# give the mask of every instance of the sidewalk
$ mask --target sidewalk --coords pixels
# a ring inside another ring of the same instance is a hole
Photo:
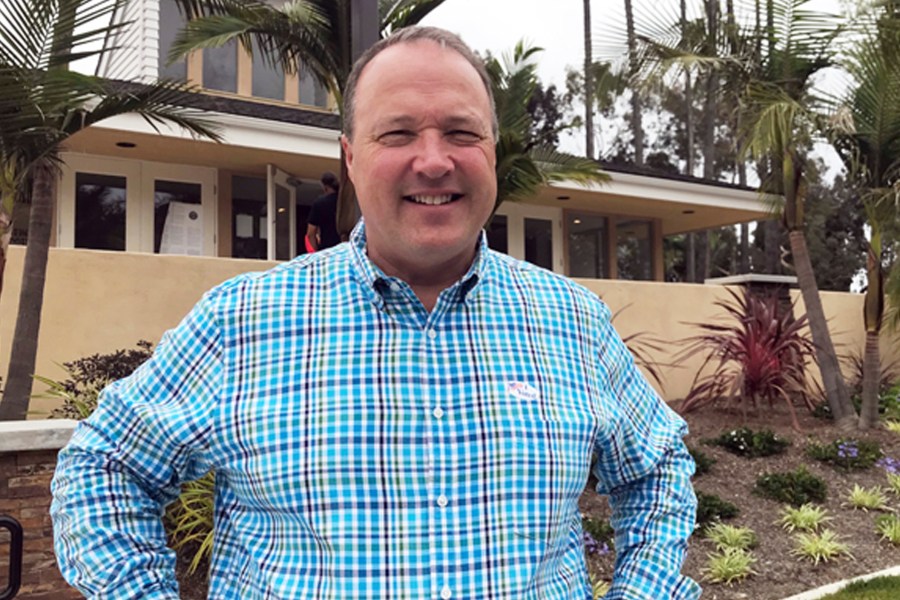
[[[816,600],[825,596],[839,591],[852,582],[863,581],[883,576],[896,576],[900,575],[900,566],[896,566],[884,570],[839,582],[834,583],[783,599],[786,600]]]

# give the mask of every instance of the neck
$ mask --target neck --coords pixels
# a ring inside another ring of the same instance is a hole
[[[475,257],[475,248],[473,251],[465,256],[425,264],[402,261],[391,261],[376,255],[369,251],[369,258],[388,276],[398,278],[406,282],[429,313],[434,307],[441,292],[456,283],[469,269]]]

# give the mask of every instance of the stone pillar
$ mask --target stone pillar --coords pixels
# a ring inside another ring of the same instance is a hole
[[[0,422],[0,513],[13,517],[22,525],[24,541],[22,573],[22,585],[15,600],[65,600],[82,598],[81,594],[66,584],[60,575],[53,550],[53,534],[49,512],[50,500],[50,482],[55,468],[57,452],[69,438],[75,423],[68,420]],[[0,534],[0,588],[5,587],[9,561],[9,535],[4,529]]]

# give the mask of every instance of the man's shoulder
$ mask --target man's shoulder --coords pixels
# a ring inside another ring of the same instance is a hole
[[[236,297],[247,295],[275,297],[289,294],[297,299],[310,291],[314,282],[317,289],[332,288],[338,280],[346,280],[350,271],[348,248],[340,245],[326,251],[304,254],[264,271],[251,271],[232,277],[207,292],[204,297],[207,302],[220,305],[232,303]]]
[[[561,303],[566,304],[574,303],[586,309],[598,311],[600,316],[608,316],[609,310],[597,294],[566,276],[496,251],[490,250],[492,262],[495,266],[496,281],[501,289],[511,286],[517,293],[544,303],[553,304]]]

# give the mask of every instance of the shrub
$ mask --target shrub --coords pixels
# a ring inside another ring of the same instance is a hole
[[[746,426],[723,433],[709,442],[733,453],[747,458],[764,457],[783,453],[790,444],[787,440],[778,437],[775,433],[768,429],[755,432]]]
[[[584,532],[589,535],[600,543],[604,543],[612,545],[614,541],[614,530],[607,519],[596,519],[589,517],[583,517],[582,526]]]
[[[716,463],[716,459],[710,457],[700,450],[693,447],[688,446],[688,450],[696,465],[695,477],[708,473],[711,469],[712,465]]]
[[[723,551],[727,548],[731,548],[743,550],[747,550],[751,549],[757,545],[757,540],[755,532],[751,529],[746,527],[738,527],[721,523],[715,523],[706,528],[705,537],[714,543],[718,551]]]
[[[51,412],[51,418],[62,418],[83,419],[90,415],[95,408],[100,391],[109,383],[128,376],[152,355],[152,344],[144,339],[136,343],[136,349],[120,349],[108,354],[97,354],[62,364],[68,376],[67,380],[57,381],[41,377],[35,378],[48,386],[47,396],[58,398],[62,401],[62,405]]]
[[[805,315],[795,319],[790,311],[779,311],[776,298],[761,298],[746,291],[742,294],[729,290],[731,301],[720,301],[716,304],[727,311],[731,322],[727,324],[703,323],[695,324],[704,332],[683,341],[687,346],[678,358],[680,362],[701,353],[707,356],[696,375],[691,389],[681,406],[686,412],[725,398],[744,406],[751,405],[756,409],[762,400],[772,406],[778,401],[784,401],[788,405],[794,429],[799,429],[793,405],[796,397],[802,400],[811,411],[815,404],[807,392],[806,365],[814,356],[813,342],[803,333],[807,320]],[[707,374],[707,367],[712,367],[712,372]]]
[[[881,538],[896,546],[900,546],[900,517],[893,515],[882,515],[876,518],[875,524],[877,533],[881,534]]]
[[[884,456],[879,444],[872,441],[840,438],[828,444],[822,444],[815,442],[811,442],[806,449],[807,455],[812,458],[844,470],[851,470],[866,469],[871,467]]]
[[[790,472],[765,473],[757,479],[754,491],[761,496],[797,507],[810,502],[824,502],[827,494],[827,487],[825,481],[819,477],[808,472],[805,467],[800,466],[797,470]]]
[[[838,536],[832,530],[825,530],[820,533],[802,533],[797,535],[795,548],[791,552],[792,554],[809,560],[816,564],[820,562],[827,562],[842,556],[853,558],[848,546],[838,540]]]
[[[782,515],[779,521],[783,528],[790,532],[799,531],[816,531],[827,521],[833,520],[827,514],[825,509],[808,503],[798,507],[786,506],[782,511]]]
[[[696,526],[703,531],[709,525],[724,520],[730,519],[736,517],[739,513],[738,507],[714,494],[708,494],[701,492],[697,492],[698,505],[696,519]]]
[[[855,484],[848,497],[848,503],[853,508],[865,511],[872,510],[885,510],[887,505],[887,498],[882,487],[864,488]]]
[[[209,472],[201,478],[184,484],[180,496],[167,507],[165,517],[166,528],[168,533],[170,546],[175,550],[190,556],[189,572],[193,573],[202,565],[207,563],[212,550],[213,538],[215,477],[213,472]]]
[[[743,549],[731,548],[726,548],[719,552],[708,555],[707,565],[702,571],[706,580],[716,583],[723,583],[728,585],[741,580],[755,573],[751,567],[756,560],[751,553]]]

